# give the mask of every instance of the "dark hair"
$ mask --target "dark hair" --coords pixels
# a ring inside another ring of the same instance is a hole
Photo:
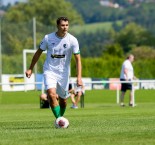
[[[58,26],[60,23],[60,21],[64,20],[62,21],[68,21],[70,20],[66,17],[59,17],[56,22]]]

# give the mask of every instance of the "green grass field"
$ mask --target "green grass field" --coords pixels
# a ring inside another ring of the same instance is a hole
[[[65,117],[69,119],[70,125],[68,129],[56,129],[53,124],[54,120],[55,120],[52,113],[50,109],[39,109],[39,97],[40,93],[39,91],[19,92],[0,92],[0,145],[66,145],[155,145],[155,90],[137,90],[135,95],[137,107],[129,107],[128,105],[125,107],[120,107],[116,102],[116,91],[102,90],[94,90],[92,91],[86,91],[85,100],[85,108],[81,108],[74,110],[70,109],[71,103],[68,99],[68,106],[65,115]],[[128,93],[125,100],[126,104],[128,104]]]
[[[112,27],[112,22],[102,22],[98,23],[86,24],[85,25],[79,26],[74,26],[70,28],[70,31],[74,33],[79,34],[83,32],[93,33],[97,31],[98,29],[98,31],[101,30],[99,31],[104,30],[109,31]],[[119,25],[122,25],[122,22],[121,21],[117,21],[118,26]]]

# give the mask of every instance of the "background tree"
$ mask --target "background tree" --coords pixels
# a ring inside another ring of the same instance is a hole
[[[99,0],[89,0],[89,2],[84,0],[77,0],[79,1],[73,0],[66,0],[72,3],[75,8],[82,16],[86,24],[87,23],[101,22],[110,21],[114,21],[119,20],[125,17],[126,10],[124,9],[115,9],[110,7],[106,7],[101,5]]]
[[[110,55],[114,56],[123,57],[124,53],[123,49],[119,43],[116,43],[112,44],[106,45],[106,48],[104,52],[103,51],[103,55]]]
[[[76,1],[74,0],[43,0],[45,1],[37,0],[29,0],[28,3],[17,3],[6,10],[6,14],[2,20],[2,43],[3,73],[14,73],[16,74],[23,73],[22,60],[22,53],[23,49],[33,49],[33,29],[32,18],[36,16],[37,34],[36,32],[37,47],[45,34],[55,31],[55,20],[60,15],[67,16],[71,19],[71,28],[75,28],[77,31],[70,29],[71,33],[77,37],[79,41],[82,56],[83,74],[84,77],[106,78],[113,77],[119,77],[121,65],[128,53],[133,53],[137,59],[134,63],[135,71],[136,76],[142,78],[155,78],[155,63],[154,59],[155,37],[153,33],[154,24],[152,21],[154,16],[150,14],[154,11],[154,3],[146,4],[145,0],[138,3],[136,1],[132,5],[125,3],[128,1],[118,0],[120,1],[110,0],[121,4],[121,8],[115,9],[101,6],[98,0],[89,0],[89,2],[81,0]],[[93,27],[89,27],[79,32],[81,25],[78,28],[77,24],[82,24],[82,19],[80,15],[81,13],[86,23],[94,23]],[[109,21],[108,26],[104,25],[98,29],[94,29],[95,22],[101,22]],[[38,63],[38,73],[42,73],[42,65],[46,56],[43,55]],[[144,18],[144,23],[140,24],[143,19],[143,13],[140,11],[141,7],[148,17]],[[74,63],[72,63],[72,76],[76,76]],[[32,56],[28,55],[28,64],[32,57]],[[73,1],[73,7],[69,2]],[[146,5],[141,6],[144,2]],[[78,9],[79,13],[74,10]],[[119,23],[115,20],[120,20]],[[77,27],[72,27],[74,24]]]
[[[111,39],[111,33],[103,30],[97,30],[97,31],[93,33],[85,32],[85,31],[81,33],[78,35],[76,35],[80,43],[81,55],[84,57],[97,57],[101,56],[103,52],[105,49],[105,45],[109,43],[110,43]]]
[[[39,1],[34,0],[30,0],[26,3],[18,3],[10,8],[5,14],[3,18],[2,26],[2,30],[3,38],[2,36],[3,46],[3,54],[5,54],[9,55],[22,53],[21,51],[24,49],[32,49],[33,47],[33,23],[32,21],[33,17],[36,17],[36,21],[37,21],[36,25],[37,29],[37,46],[38,46],[41,39],[45,34],[55,30],[56,26],[56,21],[57,17],[62,16],[68,16],[71,20],[71,24],[80,24],[84,23],[80,16],[74,9],[70,3],[63,0],[43,0],[45,1],[37,0]]]
[[[115,42],[119,43],[123,49],[124,51],[124,53],[128,53],[130,51],[135,47],[137,46],[146,45],[153,46],[155,43],[155,37],[144,28],[139,25],[138,25],[135,23],[131,23],[127,25],[121,30],[121,31],[117,33],[115,40]]]
[[[56,21],[57,17],[62,16],[67,16],[71,21],[71,26],[74,25],[80,24],[84,23],[81,17],[74,9],[70,3],[63,0],[43,0],[45,1],[37,0],[30,0],[26,3],[17,3],[6,10],[6,12],[2,20],[2,33],[2,43],[3,65],[3,73],[23,73],[22,61],[22,55],[23,49],[34,49],[33,38],[33,23],[32,18],[36,16],[36,27],[37,31],[36,36],[36,43],[38,49],[39,43],[44,36],[46,34],[56,30]],[[39,71],[42,72],[42,69],[38,68]]]
[[[155,34],[155,30],[152,28],[155,28],[155,22],[154,24],[155,19],[155,15],[153,15],[155,12],[155,3],[153,0],[152,2],[142,3],[137,6],[139,7],[130,7],[132,8],[128,9],[126,14],[128,19],[128,17],[132,17],[132,21],[133,21],[138,24],[144,27],[149,30],[150,30],[151,33]],[[126,22],[126,19],[125,20]]]
[[[71,24],[82,24],[83,22],[81,17],[74,9],[71,4],[72,3],[67,2],[64,0],[43,0],[45,1],[39,0],[28,0],[28,2],[26,3],[17,3],[15,6],[11,7],[10,8],[7,12],[5,16],[6,18],[9,22],[13,22],[15,23],[28,21],[32,19],[34,17],[36,17],[37,21],[38,21],[46,25],[54,25],[55,27],[55,20],[60,16],[68,16],[71,20]]]

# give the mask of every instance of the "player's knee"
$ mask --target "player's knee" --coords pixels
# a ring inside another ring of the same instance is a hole
[[[58,100],[58,95],[55,93],[51,93],[53,92],[49,93],[48,94],[48,98],[50,101],[51,102],[56,102],[54,101]]]

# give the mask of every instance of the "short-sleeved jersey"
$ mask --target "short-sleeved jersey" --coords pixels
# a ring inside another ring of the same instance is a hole
[[[134,72],[133,67],[130,61],[128,59],[123,62],[120,76],[121,79],[126,79],[126,76],[124,72],[124,69],[127,69],[128,71],[128,79],[131,79],[132,81],[134,74]]]
[[[45,62],[43,67],[44,71],[51,71],[57,73],[68,73],[70,68],[70,63],[71,57],[74,52],[74,54],[78,54],[80,53],[79,46],[77,39],[72,35],[69,33],[67,33],[65,37],[61,38],[56,35],[56,32],[52,32],[54,33],[47,34],[43,39],[40,44],[40,49],[45,50],[43,51],[47,50],[47,54]]]

